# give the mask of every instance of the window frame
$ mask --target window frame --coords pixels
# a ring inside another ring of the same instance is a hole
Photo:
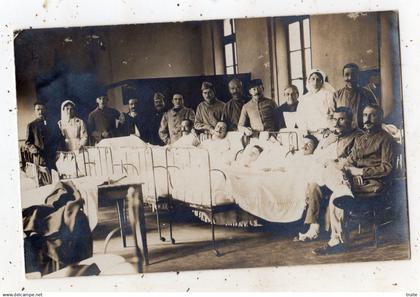
[[[305,52],[309,49],[310,53],[310,57],[311,69],[312,67],[312,42],[311,29],[310,18],[309,14],[304,16],[300,16],[286,17],[284,19],[284,25],[286,29],[286,39],[287,55],[288,77],[289,83],[292,84],[296,80],[301,79],[303,83],[303,92],[301,95],[305,94],[307,91],[306,86],[307,74],[307,64],[310,62],[306,60]],[[300,23],[299,24],[300,42],[300,48],[296,50],[290,50],[290,38],[289,25],[296,22]],[[302,77],[296,78],[292,78],[291,53],[300,51],[300,56],[302,67],[301,72],[302,70]],[[305,47],[304,28],[304,24],[303,24],[306,19],[309,23],[309,47]]]
[[[231,27],[231,34],[225,36],[225,31],[223,25],[223,37],[222,39],[223,53],[225,75],[227,73],[228,68],[233,68],[233,75],[235,75],[239,73],[238,68],[236,39],[236,33],[235,28],[234,19],[228,19]],[[226,56],[226,45],[228,45],[229,44],[233,45],[232,46],[232,64],[227,65]]]

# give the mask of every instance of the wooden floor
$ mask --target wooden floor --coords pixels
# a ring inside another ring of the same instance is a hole
[[[374,247],[372,229],[370,225],[363,225],[361,235],[355,230],[351,233],[352,243],[350,250],[343,254],[324,256],[316,256],[310,251],[325,244],[328,240],[328,234],[324,234],[319,240],[311,242],[292,242],[293,238],[302,226],[298,223],[286,224],[266,224],[262,227],[252,228],[216,227],[216,235],[218,248],[223,256],[217,257],[212,250],[210,225],[202,222],[193,216],[187,211],[177,218],[174,227],[174,237],[177,243],[173,246],[169,241],[161,242],[158,238],[155,215],[150,210],[146,212],[147,236],[149,250],[150,264],[143,269],[147,272],[177,271],[275,266],[353,262],[401,260],[410,258],[408,227],[405,211],[400,214],[398,220],[382,228],[379,248]],[[94,253],[103,253],[104,240],[108,232],[118,226],[117,215],[115,207],[109,205],[100,207],[99,218],[99,223],[94,232]],[[136,261],[133,238],[130,233],[128,240],[128,247],[123,248],[121,238],[117,235],[111,239],[107,252],[123,256],[129,262],[135,265]],[[163,217],[163,236],[169,238],[167,218]]]

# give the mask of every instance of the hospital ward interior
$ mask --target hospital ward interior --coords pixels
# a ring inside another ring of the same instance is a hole
[[[406,185],[403,110],[397,12],[359,12],[325,15],[234,19],[165,23],[22,30],[15,36],[15,54],[19,150],[22,217],[26,277],[31,279],[91,275],[109,275],[215,269],[247,268],[410,259]]]

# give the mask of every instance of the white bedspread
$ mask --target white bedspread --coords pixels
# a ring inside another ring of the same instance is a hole
[[[300,219],[306,206],[305,197],[306,183],[302,185],[302,181],[290,172],[286,173],[277,171],[275,172],[264,172],[260,170],[246,170],[232,167],[226,170],[227,180],[227,190],[241,208],[256,216],[272,222],[292,222]]]
[[[204,149],[175,149],[170,151],[168,160],[170,176],[171,194],[173,198],[184,202],[206,206],[224,204],[234,202],[227,195],[225,185],[226,183],[224,175],[219,171],[215,170],[209,171],[209,157],[208,152]]]

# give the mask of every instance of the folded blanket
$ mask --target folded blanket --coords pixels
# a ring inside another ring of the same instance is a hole
[[[23,210],[22,213],[24,237],[25,257],[25,264],[26,272],[38,271],[42,274],[49,273],[55,270],[73,263],[75,263],[92,256],[93,246],[92,236],[88,220],[83,210],[84,200],[76,198],[73,187],[63,182],[59,182],[51,193],[45,199],[46,203],[43,205],[34,205]]]

